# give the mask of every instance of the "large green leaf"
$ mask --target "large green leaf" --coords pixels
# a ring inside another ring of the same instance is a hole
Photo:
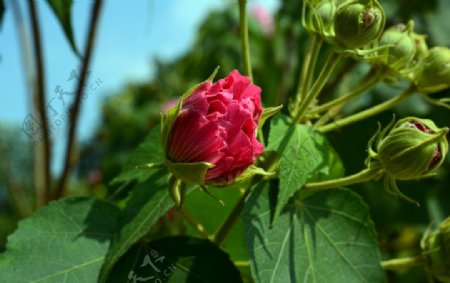
[[[84,197],[70,197],[62,200],[53,202],[36,212],[31,218],[21,221],[16,232],[9,237],[6,252],[0,256],[0,282],[12,283],[17,282],[72,282],[76,283],[85,282],[96,282],[109,247],[111,238],[117,223],[119,212],[118,208],[105,202]]]
[[[116,268],[111,272],[108,282],[132,282],[133,278],[141,278],[143,283],[145,278],[149,282],[163,282],[178,283],[182,282],[191,283],[237,283],[242,282],[239,272],[230,259],[229,256],[213,243],[207,240],[182,236],[169,237],[156,240],[144,245],[138,245],[134,247],[122,257],[118,263]]]
[[[269,205],[269,194],[272,189],[267,183],[261,185],[252,193],[247,201],[244,211],[244,222],[246,226],[247,238],[252,273],[256,282],[277,282],[358,283],[365,282],[376,283],[385,281],[374,228],[367,207],[358,195],[350,191],[342,189],[311,194],[307,197],[292,199],[283,210],[273,228],[270,228],[271,211]]]
[[[271,120],[271,128],[269,138],[269,144],[267,150],[272,150],[276,151],[280,154],[279,189],[278,197],[274,219],[280,214],[282,210],[294,193],[298,190],[312,177],[320,178],[320,175],[329,175],[329,169],[330,158],[337,158],[335,154],[330,154],[333,150],[324,136],[310,127],[302,125],[291,126],[292,121],[287,116],[279,115]]]
[[[47,0],[47,2],[55,14],[59,21],[59,22],[72,49],[77,56],[81,56],[76,46],[71,22],[71,9],[73,1],[71,0]]]
[[[120,230],[114,235],[110,250],[108,252],[102,272],[101,281],[104,281],[111,269],[118,260],[123,255],[150,230],[151,226],[174,205],[173,201],[168,191],[168,176],[163,170],[153,171],[153,175],[146,181],[137,185],[133,190],[131,197],[126,206],[121,217]]]
[[[156,170],[143,167],[141,165],[150,164],[156,164],[164,162],[164,155],[162,151],[162,148],[159,135],[159,129],[154,128],[146,138],[131,155],[129,160],[128,160],[119,176],[116,177],[112,182],[114,183],[130,181],[136,179],[138,182],[142,182],[149,178],[154,172]]]

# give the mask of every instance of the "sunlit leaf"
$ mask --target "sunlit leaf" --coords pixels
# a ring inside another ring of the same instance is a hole
[[[269,191],[275,189],[266,184],[261,184],[250,196],[245,206],[244,215],[251,268],[255,282],[279,282],[356,283],[364,282],[371,283],[385,282],[384,273],[380,264],[381,260],[373,224],[369,216],[368,208],[357,194],[344,189],[335,190],[316,193],[304,198],[291,199],[282,212],[273,228],[270,227]]]
[[[329,152],[334,152],[324,136],[310,127],[302,125],[296,125],[291,128],[291,120],[285,116],[279,115],[271,120],[271,128],[269,138],[269,144],[267,149],[276,151],[280,153],[279,190],[274,219],[275,220],[294,193],[302,187],[310,178],[314,176],[318,179],[320,174],[329,174]],[[285,137],[286,133],[291,134],[287,140]]]
[[[119,214],[119,208],[105,202],[84,197],[72,197],[53,202],[36,212],[32,217],[20,222],[17,231],[9,237],[6,252],[0,256],[0,282],[53,282],[57,283],[64,282],[96,282],[109,247],[111,238],[116,227]]]

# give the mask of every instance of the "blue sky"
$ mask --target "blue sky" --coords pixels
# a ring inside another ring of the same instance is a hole
[[[93,59],[90,70],[90,82],[94,84],[83,103],[79,131],[79,138],[87,139],[95,128],[100,115],[99,110],[102,102],[106,97],[130,81],[141,81],[150,79],[153,73],[152,58],[158,57],[168,59],[178,56],[188,49],[194,38],[198,26],[209,12],[214,9],[220,9],[232,0],[135,0],[131,1],[115,0],[106,0],[103,7]],[[17,134],[25,134],[20,131],[21,124],[30,112],[27,98],[27,86],[24,74],[24,67],[18,35],[18,30],[10,8],[10,0],[5,0],[7,9],[0,34],[0,123],[17,125]],[[67,81],[72,71],[79,67],[79,61],[71,50],[55,17],[44,1],[40,0],[37,5],[40,19],[45,61],[47,97],[55,111],[60,115],[67,110],[67,100],[63,106],[62,100],[58,100],[55,90],[58,86],[65,91],[71,92],[75,90],[74,80]],[[92,0],[73,1],[72,20],[77,47],[83,49]],[[64,140],[67,128],[64,124],[55,125],[53,135],[56,158],[54,170],[58,168],[58,160],[63,151]],[[261,4],[272,10],[276,9],[279,0],[249,0],[249,5]],[[24,18],[28,16],[24,1],[18,1],[21,6]]]

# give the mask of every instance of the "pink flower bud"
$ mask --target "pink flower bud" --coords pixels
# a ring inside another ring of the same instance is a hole
[[[255,137],[262,110],[260,98],[261,89],[251,83],[249,78],[241,75],[234,69],[227,77],[214,83],[207,81],[200,85],[184,102],[171,130],[166,146],[166,155],[171,162],[178,163],[186,163],[207,162],[213,164],[213,168],[208,169],[205,178],[205,184],[225,185],[230,183],[247,168],[252,165],[264,149]]]

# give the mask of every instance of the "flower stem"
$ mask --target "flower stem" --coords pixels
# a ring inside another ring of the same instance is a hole
[[[355,114],[318,128],[318,130],[324,133],[340,128],[367,118],[374,115],[387,110],[393,107],[413,94],[416,90],[415,86],[412,85],[402,93],[400,95],[396,96],[389,100],[365,110]]]
[[[309,41],[306,49],[301,72],[297,89],[297,96],[296,103],[301,103],[305,98],[310,88],[315,71],[315,67],[317,60],[323,41],[319,35],[312,34],[308,37]]]
[[[308,114],[317,114],[323,112],[339,105],[341,105],[362,94],[373,87],[382,80],[385,74],[382,70],[374,69],[374,68],[362,79],[361,79],[360,83],[349,92],[337,98],[315,108],[308,112]]]
[[[341,57],[341,55],[335,52],[332,52],[329,57],[318,77],[308,94],[305,98],[301,103],[299,108],[293,120],[295,124],[299,123],[302,119],[312,101],[316,98],[328,80],[332,72],[336,66],[338,62]]]
[[[384,270],[398,270],[411,267],[423,265],[425,264],[425,260],[423,256],[417,256],[413,257],[410,257],[397,259],[393,259],[384,261],[383,260],[381,264]]]
[[[338,188],[358,183],[369,181],[373,179],[382,172],[382,168],[378,166],[374,166],[373,168],[367,168],[359,172],[352,175],[332,180],[317,182],[306,183],[302,189],[303,190],[324,190]]]
[[[234,264],[236,267],[241,268],[249,268],[250,266],[250,265],[249,261],[235,261]]]
[[[197,221],[189,212],[185,207],[184,205],[182,208],[181,206],[180,212],[183,216],[186,221],[201,235],[207,238],[209,236],[207,232],[205,230],[204,226]]]
[[[253,81],[253,77],[251,65],[250,51],[248,33],[248,28],[246,10],[246,0],[238,0],[239,4],[240,24],[241,49],[242,54],[245,68],[246,72],[246,75],[250,77],[251,81]]]
[[[239,200],[227,218],[214,235],[210,237],[214,243],[218,244],[216,245],[221,245],[224,241],[236,222],[239,218],[242,212],[244,207],[245,201],[251,190],[253,186],[249,186],[241,196]]]

